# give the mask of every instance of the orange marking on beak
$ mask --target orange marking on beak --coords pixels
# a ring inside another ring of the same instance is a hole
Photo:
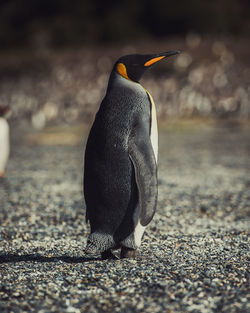
[[[126,67],[123,63],[119,63],[117,66],[117,72],[121,75],[127,79],[129,79],[128,74],[127,76],[127,71]]]
[[[144,64],[144,66],[149,66],[155,63],[164,58],[165,58],[165,56],[162,56],[158,57],[151,59]]]

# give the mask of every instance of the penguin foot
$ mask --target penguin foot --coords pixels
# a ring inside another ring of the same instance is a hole
[[[107,250],[103,252],[102,251],[101,256],[102,260],[112,259],[114,260],[118,258],[110,251],[112,250]]]
[[[92,256],[96,256],[100,254],[99,250],[95,247],[96,246],[91,243],[88,243],[86,248],[85,249],[85,253],[88,255]]]
[[[137,251],[134,249],[129,248],[125,247],[122,247],[121,252],[121,253],[120,257],[123,258],[136,258],[137,254]]]

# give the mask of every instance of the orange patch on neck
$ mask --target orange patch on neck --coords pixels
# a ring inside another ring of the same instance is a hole
[[[144,64],[144,66],[149,66],[155,63],[164,58],[165,58],[165,56],[162,56],[158,57],[151,59]]]
[[[127,76],[127,71],[126,67],[123,63],[119,63],[117,66],[117,72],[121,75],[127,79],[129,79],[128,74]]]

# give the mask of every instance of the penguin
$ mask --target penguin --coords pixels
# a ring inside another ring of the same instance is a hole
[[[158,138],[156,111],[153,99],[149,93],[139,82],[145,70],[149,68],[155,63],[168,57],[180,53],[174,50],[158,54],[133,54],[120,57],[111,71],[106,94],[96,115],[88,137],[85,151],[84,170],[84,194],[86,206],[86,221],[90,223],[90,230],[85,251],[87,255],[101,255],[103,259],[114,258],[112,250],[121,248],[120,258],[133,258],[137,256],[137,250],[140,246],[146,226],[151,222],[156,210],[158,191],[157,172]]]
[[[9,129],[9,126],[7,121],[7,117],[9,117],[10,113],[9,107],[5,106],[1,106],[0,109],[0,178],[5,176],[5,169],[8,161],[10,149]]]

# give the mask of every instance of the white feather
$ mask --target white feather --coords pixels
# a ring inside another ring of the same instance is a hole
[[[10,148],[9,137],[9,126],[7,122],[4,118],[0,118],[0,176],[4,174],[6,165],[8,160]]]
[[[141,225],[139,219],[138,222],[135,228],[134,233],[134,237],[135,245],[138,247],[140,247],[141,243],[141,240],[143,235],[146,228],[146,227]]]
[[[151,104],[151,128],[150,137],[153,149],[155,156],[156,162],[157,164],[158,156],[158,132],[157,117],[155,105],[152,96],[148,93],[150,92],[147,92],[150,98]]]
[[[158,155],[158,132],[157,117],[155,105],[152,97],[148,91],[146,89],[146,91],[149,96],[151,104],[151,123],[150,136],[151,142],[155,156],[156,161],[157,163]],[[141,240],[143,235],[146,228],[146,226],[142,226],[140,222],[140,220],[138,220],[137,224],[134,231],[134,238],[136,246],[139,247],[141,244]]]

